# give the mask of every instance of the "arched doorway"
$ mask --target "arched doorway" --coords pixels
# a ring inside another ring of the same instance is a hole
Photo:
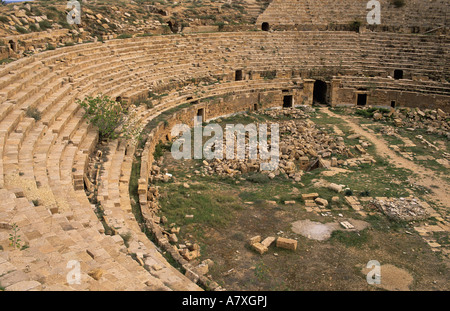
[[[327,100],[326,101],[327,91],[327,83],[321,80],[316,80],[314,84],[313,97],[313,103],[326,104]]]
[[[263,22],[261,27],[262,31],[268,31],[270,30],[270,26],[268,22]]]
[[[9,45],[12,51],[16,52],[17,47],[15,42],[12,40],[10,40],[9,43]]]

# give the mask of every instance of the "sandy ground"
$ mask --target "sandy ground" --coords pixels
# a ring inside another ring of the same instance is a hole
[[[410,286],[413,282],[413,278],[411,274],[405,270],[389,264],[380,266],[380,274],[381,278],[380,280],[380,284],[374,284],[376,287],[391,291],[410,291]],[[373,269],[369,268],[362,269],[362,273],[368,275],[366,274]]]

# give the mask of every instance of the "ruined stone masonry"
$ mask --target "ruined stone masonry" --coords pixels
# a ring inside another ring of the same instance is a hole
[[[11,63],[0,64],[0,246],[0,285],[7,290],[201,290],[201,286],[221,291],[220,286],[206,277],[209,260],[193,265],[188,262],[202,252],[195,244],[176,249],[170,244],[176,241],[177,227],[170,232],[163,232],[155,215],[157,206],[152,197],[158,197],[149,180],[155,175],[153,153],[157,143],[171,141],[170,130],[177,123],[191,124],[194,117],[201,115],[206,120],[245,111],[261,111],[267,108],[309,107],[317,101],[334,105],[430,108],[442,114],[450,112],[449,39],[446,34],[448,5],[445,1],[409,1],[407,7],[385,11],[382,19],[388,22],[385,27],[363,28],[358,32],[343,27],[366,11],[356,12],[355,5],[367,1],[284,1],[274,0],[263,14],[253,0],[247,5],[257,22],[246,29],[225,28],[218,32],[194,33],[195,29],[181,33],[116,39],[112,34],[103,37],[104,42],[95,41],[63,47],[68,29],[53,29],[47,32],[3,36],[4,46],[0,47],[1,55],[15,58]],[[108,153],[97,154],[98,131],[83,120],[83,111],[75,100],[101,93],[128,104],[152,99],[152,107],[142,105],[135,108],[141,125],[145,125],[163,113],[174,110],[166,120],[152,128],[143,147],[129,141],[119,140],[105,142]],[[330,151],[346,153],[345,144],[328,137],[301,116],[284,123],[308,143],[310,148],[293,150],[286,139],[282,168],[295,182],[303,172],[294,170],[289,160],[304,157],[305,170],[311,159],[320,158],[329,161],[331,166],[344,164],[329,157]],[[147,237],[133,215],[129,189],[134,155],[140,158],[138,189],[140,206],[146,227],[156,236],[156,244]],[[81,280],[79,284],[67,281],[68,263],[71,259],[80,263]],[[8,246],[12,223],[17,225],[22,242],[21,249]],[[297,250],[297,242],[278,238],[275,245],[292,250]],[[323,209],[328,204],[312,196],[304,199],[314,208]],[[182,264],[183,272],[173,267],[164,256],[164,252]],[[386,213],[403,214],[403,207],[398,211],[383,203],[380,207]],[[356,210],[360,205],[349,196],[349,205]],[[40,117],[33,118],[26,112],[35,108]],[[263,253],[267,247],[262,240],[256,250]],[[53,43],[62,47],[45,50],[44,45]],[[217,172],[219,167],[209,163],[207,170]],[[358,161],[372,161],[361,154]],[[149,98],[150,93],[160,95],[157,99]],[[21,50],[35,50],[27,56]],[[105,226],[113,231],[105,233]],[[381,1],[385,8],[388,1]]]

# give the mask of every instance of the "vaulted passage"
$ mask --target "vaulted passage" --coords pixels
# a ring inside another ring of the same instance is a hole
[[[236,70],[235,75],[235,81],[239,81],[243,80],[243,74],[242,70]]]
[[[262,28],[260,28],[264,31],[268,31],[270,30],[270,26],[268,22],[263,22],[262,24]]]
[[[205,118],[205,112],[204,108],[200,108],[202,109],[198,109],[197,112],[196,121],[202,123],[200,122],[204,122]]]
[[[395,70],[394,71],[394,79],[403,79],[403,70],[397,69]]]
[[[12,40],[10,40],[9,43],[11,50],[14,50],[12,51],[16,52],[16,45],[14,41]]]
[[[316,80],[314,84],[313,97],[313,102],[315,103],[326,104],[327,85],[326,82],[320,80]]]
[[[357,105],[360,106],[365,106],[367,103],[367,94],[358,94],[357,97]]]
[[[289,108],[293,107],[293,96],[291,95],[285,95],[283,98],[283,108]]]

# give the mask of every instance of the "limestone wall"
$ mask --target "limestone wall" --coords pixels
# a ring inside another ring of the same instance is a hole
[[[273,0],[265,12],[258,17],[257,22],[258,26],[267,21],[272,29],[285,29],[294,26],[301,30],[324,30],[328,29],[345,30],[344,26],[348,26],[355,21],[360,21],[363,26],[367,26],[366,17],[369,11],[366,7],[369,0],[323,0],[319,1],[315,0]],[[421,32],[443,26],[449,27],[448,15],[449,13],[449,7],[446,0],[427,1],[428,0],[405,0],[403,6],[397,8],[390,0],[380,0],[381,10],[381,24],[376,27],[369,27],[384,31],[411,32]]]

